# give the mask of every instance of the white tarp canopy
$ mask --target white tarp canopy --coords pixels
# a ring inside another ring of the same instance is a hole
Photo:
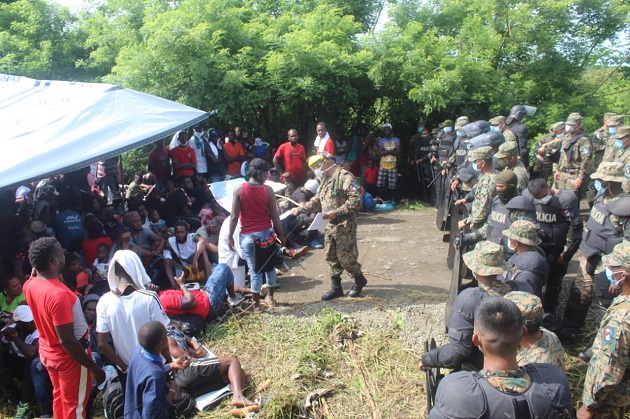
[[[206,112],[151,95],[109,84],[35,80],[18,76],[0,74],[0,188],[16,187],[23,183],[84,167],[96,161],[116,156],[170,135],[207,118]]]

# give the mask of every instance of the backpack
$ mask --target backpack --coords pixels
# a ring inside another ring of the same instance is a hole
[[[171,406],[168,413],[170,418],[184,418],[191,414],[195,409],[195,401],[190,394],[183,391],[182,390],[180,396],[174,399]]]
[[[109,379],[103,393],[103,405],[105,413],[105,417],[108,419],[124,419],[124,405],[125,397],[124,390],[118,376],[116,376]]]

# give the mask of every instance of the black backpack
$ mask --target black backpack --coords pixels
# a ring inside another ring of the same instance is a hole
[[[109,379],[103,393],[103,403],[106,419],[124,419],[124,406],[125,396],[122,385],[117,375]]]

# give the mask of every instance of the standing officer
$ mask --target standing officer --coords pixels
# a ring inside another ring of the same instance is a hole
[[[473,169],[481,174],[476,190],[472,204],[472,209],[471,213],[467,219],[460,221],[458,226],[461,231],[468,224],[472,232],[482,227],[491,211],[493,199],[496,193],[496,179],[498,172],[494,170],[492,162],[493,150],[491,146],[484,146],[475,149],[470,152],[470,160],[473,164]]]
[[[529,174],[523,162],[518,159],[518,146],[516,142],[507,141],[500,145],[497,153],[493,154],[497,159],[499,166],[503,168],[503,170],[512,170],[517,177],[517,189],[519,194],[526,188],[529,181]]]
[[[358,297],[368,281],[364,276],[361,270],[361,266],[358,262],[358,250],[356,238],[357,228],[357,213],[362,203],[362,199],[359,185],[353,175],[348,171],[336,165],[334,156],[325,152],[308,158],[308,165],[319,179],[321,183],[315,196],[308,202],[301,207],[292,209],[292,215],[296,216],[300,213],[309,214],[315,212],[324,212],[323,218],[330,220],[325,231],[325,248],[326,260],[331,268],[331,289],[320,298],[325,301],[343,296],[343,290],[341,284],[341,275],[345,269],[354,280],[354,285],[349,293],[349,297]]]
[[[499,115],[489,120],[489,124],[491,125],[490,129],[491,131],[500,132],[505,136],[506,142],[513,142],[517,143],[517,149],[518,147],[517,139],[513,132],[509,129],[507,125],[505,116]]]
[[[624,174],[626,178],[622,185],[623,189],[626,193],[630,193],[630,126],[625,125],[617,128],[616,134],[611,135],[610,142],[606,149],[604,156],[604,161],[613,161],[622,162],[624,165]]]
[[[523,124],[527,116],[533,116],[538,108],[524,105],[514,105],[510,111],[510,114],[506,120],[507,126],[516,138],[519,148],[519,156],[527,168],[529,165],[529,158],[528,141],[529,139],[527,126]]]
[[[553,164],[551,157],[557,150],[552,150],[540,149],[546,144],[557,139],[561,139],[565,137],[564,130],[564,122],[557,122],[550,125],[549,129],[549,133],[542,137],[536,145],[536,150],[534,164],[534,170],[537,175],[547,181],[553,172]]]
[[[606,266],[606,274],[609,280],[621,288],[619,296],[615,298],[606,313],[601,323],[593,345],[593,355],[589,363],[582,398],[583,405],[578,411],[577,417],[581,419],[594,418],[619,418],[624,416],[622,412],[630,405],[630,394],[628,390],[630,385],[627,368],[630,363],[629,355],[630,347],[630,243],[625,242],[615,246],[612,253],[603,257],[603,262]]]

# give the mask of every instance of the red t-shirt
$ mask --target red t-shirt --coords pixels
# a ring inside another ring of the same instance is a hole
[[[378,167],[375,166],[371,168],[367,167],[365,169],[364,176],[366,185],[376,185],[378,176]]]
[[[177,161],[179,164],[194,163],[196,164],[197,162],[195,153],[193,149],[187,146],[183,148],[178,146],[171,150],[171,157],[173,161]],[[182,176],[193,176],[194,170],[192,169],[174,169],[174,178],[177,179]]]
[[[148,158],[148,163],[151,168],[156,180],[159,181],[163,181],[167,180],[170,176],[171,171],[169,157],[169,151],[167,147],[162,147],[162,149],[155,148],[149,153]]]
[[[210,303],[208,294],[203,291],[190,291],[197,303],[197,306],[193,309],[181,309],[184,296],[183,292],[179,290],[165,290],[158,293],[160,302],[164,310],[169,317],[176,316],[186,313],[199,315],[202,319],[206,319],[210,311]]]
[[[251,186],[248,182],[244,182],[242,188],[242,193],[240,199],[241,209],[239,217],[241,224],[241,234],[249,234],[251,233],[265,231],[272,227],[271,217],[269,213],[268,204],[270,199],[268,190],[266,184],[259,187]]]
[[[291,174],[294,179],[300,179],[305,175],[304,164],[306,157],[306,153],[304,148],[301,144],[297,143],[294,145],[289,142],[287,142],[280,145],[275,155],[282,160],[285,170]]]
[[[78,339],[86,336],[88,328],[82,311],[80,302],[76,295],[58,279],[47,279],[32,277],[23,285],[23,291],[28,305],[31,309],[35,323],[40,334],[39,345],[39,352],[46,366],[48,361],[53,362],[65,361],[71,358],[60,343],[55,327],[71,323],[74,324],[74,335]]]
[[[226,156],[230,158],[234,158],[238,156],[246,157],[246,153],[241,143],[237,140],[233,145],[230,141],[226,141],[223,146]],[[228,163],[228,167],[227,169],[229,175],[240,175],[241,162],[235,161]]]

